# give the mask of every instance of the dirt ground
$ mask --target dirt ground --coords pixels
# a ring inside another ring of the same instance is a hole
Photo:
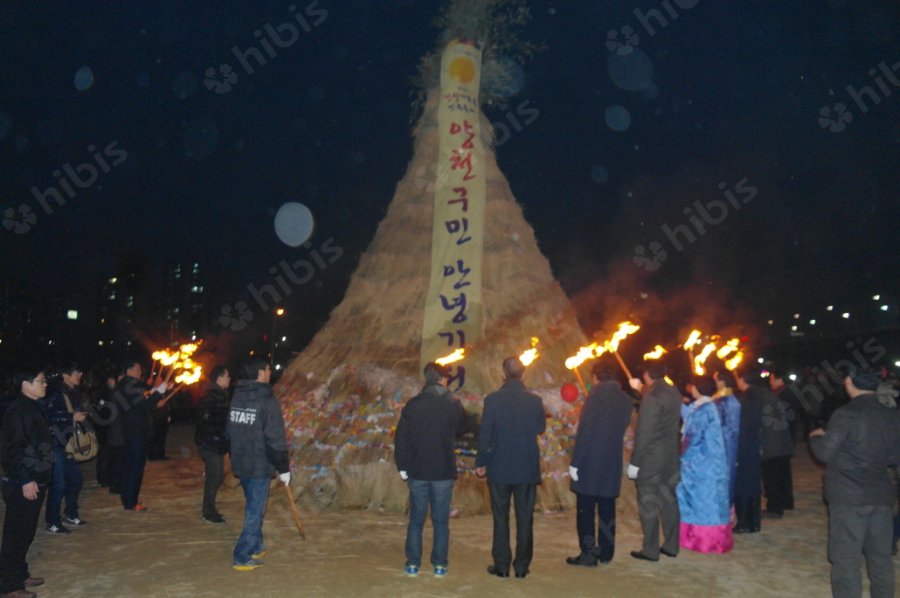
[[[168,446],[169,461],[148,463],[141,501],[151,508],[144,513],[125,512],[116,497],[95,485],[94,462],[83,464],[86,479],[80,515],[90,524],[65,537],[45,533],[42,520],[29,556],[32,574],[47,577],[47,583],[38,589],[40,597],[300,596],[594,596],[826,596],[830,595],[826,542],[827,519],[820,495],[820,471],[810,460],[803,445],[794,460],[796,509],[780,521],[765,521],[762,533],[736,536],[734,551],[726,555],[702,555],[683,550],[678,558],[649,563],[631,559],[627,553],[641,545],[638,521],[618,519],[617,555],[611,564],[594,569],[567,566],[563,559],[578,552],[573,512],[537,513],[535,520],[535,556],[527,579],[497,579],[484,572],[490,561],[491,521],[489,515],[452,519],[449,573],[445,579],[435,579],[427,566],[417,579],[403,576],[405,523],[404,516],[354,511],[304,512],[307,540],[301,540],[292,522],[283,492],[272,494],[264,529],[268,551],[263,568],[246,573],[231,570],[231,552],[241,526],[243,497],[239,487],[226,487],[220,492],[219,508],[228,521],[225,525],[208,524],[199,517],[204,469],[191,440],[193,429],[182,424],[171,429]],[[424,560],[427,564],[431,527],[427,527]]]

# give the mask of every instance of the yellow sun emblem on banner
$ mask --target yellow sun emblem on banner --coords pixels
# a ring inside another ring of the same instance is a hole
[[[450,64],[448,69],[450,76],[464,84],[466,84],[473,80],[475,73],[475,65],[469,58],[463,57],[456,57]]]

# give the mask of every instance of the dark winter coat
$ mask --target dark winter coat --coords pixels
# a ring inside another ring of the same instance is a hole
[[[41,485],[50,484],[52,477],[52,469],[55,456],[49,423],[38,401],[20,394],[7,409],[2,419],[2,461],[4,477],[15,483],[24,485],[33,481]]]
[[[736,472],[735,477],[735,495],[748,497],[761,496],[761,435],[763,412],[765,401],[764,389],[756,386],[751,386],[738,397],[741,404]]]
[[[620,494],[623,463],[623,444],[625,432],[629,424],[633,408],[633,403],[630,397],[624,393],[616,381],[608,381],[594,386],[586,399],[580,415],[571,465],[577,469],[578,480],[571,483],[572,492],[591,496],[616,497]]]
[[[159,393],[147,394],[147,386],[141,381],[126,375],[117,385],[115,390],[118,394],[114,401],[117,407],[122,406],[119,415],[121,419],[123,436],[126,441],[136,439],[150,439],[153,429],[151,412],[157,402],[164,397]]]
[[[677,389],[663,380],[655,380],[644,389],[640,404],[635,436],[635,443],[630,463],[639,468],[637,483],[650,482],[673,484],[678,483],[680,471],[680,434],[681,394]]]
[[[232,471],[237,478],[258,479],[269,479],[276,473],[285,473],[289,471],[289,459],[285,434],[285,425],[279,402],[274,396],[271,386],[254,380],[242,380],[237,383],[231,403],[226,431],[230,441]]]
[[[195,441],[199,447],[220,454],[226,454],[229,449],[229,440],[225,430],[228,421],[230,402],[227,389],[223,389],[212,383],[206,393],[202,398],[198,408]]]
[[[793,441],[790,426],[790,418],[795,415],[789,409],[787,403],[780,399],[770,389],[759,387],[754,387],[756,392],[760,393],[763,399],[762,428],[761,432],[762,456],[763,460],[779,457],[792,456],[794,452]]]
[[[402,410],[395,434],[395,460],[398,470],[406,472],[411,480],[438,481],[456,479],[457,475],[456,458],[454,447],[455,438],[463,433],[466,419],[462,404],[452,396],[447,388],[438,384],[425,386],[421,392],[406,403]]]
[[[48,388],[45,396],[41,399],[48,421],[51,427],[54,449],[64,449],[73,432],[74,422],[72,413],[81,410],[81,395],[80,390],[68,387],[62,382],[57,382]],[[73,412],[69,412],[66,402],[65,397],[69,399]]]
[[[513,379],[505,382],[502,387],[485,398],[482,422],[479,434],[479,444],[476,467],[487,467],[487,476],[490,483],[505,485],[524,484],[537,484],[541,482],[540,457],[537,436],[545,431],[546,421],[541,398],[528,391],[522,381]]]
[[[124,446],[123,421],[122,415],[126,402],[123,395],[119,393],[117,387],[110,389],[104,387],[100,392],[96,405],[92,413],[92,420],[98,429],[104,429],[105,435],[105,445],[111,447],[120,447]]]
[[[837,410],[832,416],[824,436],[811,438],[810,445],[815,456],[827,466],[825,481],[825,499],[832,504],[859,506],[892,506],[896,498],[887,469],[900,464],[900,411],[882,405],[875,394],[864,394],[850,400],[849,404]]]

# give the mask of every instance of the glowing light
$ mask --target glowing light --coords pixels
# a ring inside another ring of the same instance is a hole
[[[826,308],[827,311],[833,311],[834,307],[833,305],[828,305]]]
[[[519,357],[520,362],[527,367],[539,356],[539,354],[536,347],[539,341],[539,337],[531,337],[531,344],[532,348],[522,353]]]
[[[770,326],[774,324],[774,320],[769,319],[767,323],[769,324],[767,325],[771,325]]]
[[[701,337],[700,339],[702,333],[698,330],[694,329],[691,332],[688,338],[685,342],[683,346],[684,350],[690,350],[701,343]]]
[[[586,360],[601,356],[606,351],[606,347],[600,347],[597,342],[585,347],[580,347],[575,355],[568,357],[565,361],[565,367],[568,369],[573,370],[580,365]]]
[[[816,320],[814,319],[810,319],[809,322],[810,325],[814,325],[816,324]]]
[[[796,313],[792,315],[794,319],[798,319],[800,318],[800,314],[799,313]]]
[[[68,311],[67,309],[67,319],[70,320],[77,320],[78,318],[78,311],[73,309],[69,309]]]
[[[435,363],[443,366],[452,363],[462,360],[465,356],[465,348],[459,348],[455,350],[455,351],[448,355],[437,359],[435,359]]]
[[[757,360],[757,361],[759,364],[763,364],[765,360],[764,359],[763,357],[759,357]]]
[[[880,296],[881,295],[877,294],[872,297],[872,298],[875,302],[876,301],[880,300]]]
[[[285,309],[280,307],[278,308],[276,308],[275,313],[276,316],[280,317],[284,315],[285,313]]]
[[[845,312],[842,314],[842,318],[847,319],[849,319],[850,315],[850,313],[849,312]]]
[[[614,352],[618,350],[619,343],[627,337],[640,329],[640,326],[627,321],[624,321],[619,324],[617,329],[609,340],[604,343],[604,347],[610,352]]]
[[[797,375],[795,374],[789,374],[788,378],[792,381],[796,381],[797,377]]]
[[[794,326],[791,326],[791,330],[793,331],[797,331],[798,327],[796,325],[792,325]]]
[[[732,338],[725,343],[716,353],[716,355],[720,360],[724,360],[727,356],[738,351],[738,347],[741,339],[736,338]]]
[[[694,373],[697,375],[705,375],[706,371],[704,364],[707,358],[716,350],[716,343],[711,342],[705,345],[699,355],[694,358]]]
[[[880,307],[881,311],[887,311],[889,310],[889,306],[887,305],[883,305]]]
[[[656,360],[660,358],[664,354],[667,352],[665,348],[660,345],[655,345],[653,350],[643,355],[643,360]]]

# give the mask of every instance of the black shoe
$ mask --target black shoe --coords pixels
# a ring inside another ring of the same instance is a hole
[[[509,570],[504,571],[499,569],[494,565],[490,565],[492,566],[488,566],[487,571],[490,575],[494,575],[498,577],[505,578],[509,578]]]
[[[596,567],[598,563],[598,559],[590,552],[583,552],[576,556],[566,558],[566,563],[570,565],[590,567]]]
[[[205,515],[202,517],[205,521],[216,524],[222,524],[226,521],[222,515],[218,513],[209,516]]]
[[[631,551],[630,554],[634,559],[644,560],[652,562],[656,562],[660,559],[654,559],[644,554],[640,551]]]
[[[748,533],[750,532],[749,528],[743,527],[738,527],[736,526],[732,529],[733,533],[739,534],[743,534]]]
[[[526,569],[526,571],[516,572],[515,575],[516,578],[525,578],[528,574],[529,573]]]
[[[46,528],[47,532],[53,534],[67,534],[71,533],[70,530],[61,524],[49,524]]]
[[[671,558],[675,558],[678,556],[677,553],[670,552],[664,549],[660,549],[661,554]]]
[[[62,521],[67,524],[78,527],[79,526],[83,526],[87,525],[87,522],[81,519],[77,516],[73,517],[63,516]]]
[[[779,512],[775,511],[765,510],[762,514],[763,518],[774,519],[783,519],[783,512]]]

